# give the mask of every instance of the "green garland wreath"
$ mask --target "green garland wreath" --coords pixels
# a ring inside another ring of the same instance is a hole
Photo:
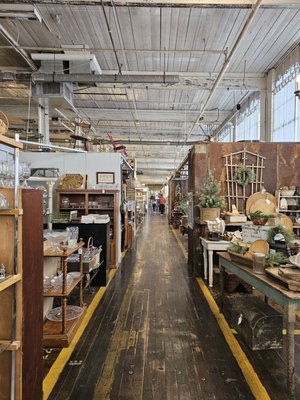
[[[249,184],[249,183],[253,183],[256,179],[256,175],[252,168],[251,167],[247,167],[242,164],[238,164],[236,167],[235,172],[233,177],[233,181],[242,186],[245,186]]]

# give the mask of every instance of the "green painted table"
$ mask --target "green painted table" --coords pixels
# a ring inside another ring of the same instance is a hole
[[[266,274],[255,274],[251,268],[241,265],[236,262],[231,261],[230,256],[227,252],[218,252],[219,257],[220,275],[221,301],[221,308],[222,308],[224,289],[224,273],[225,269],[233,273],[241,279],[254,287],[277,304],[283,307],[284,319],[284,323],[286,330],[285,347],[287,363],[287,387],[290,400],[295,398],[295,341],[294,334],[296,311],[300,309],[300,292],[295,292],[291,291],[285,287],[282,284]]]

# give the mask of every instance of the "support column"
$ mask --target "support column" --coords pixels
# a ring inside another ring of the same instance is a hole
[[[275,80],[275,68],[269,71],[267,78],[267,87],[266,92],[261,92],[261,141],[272,142],[273,113],[273,96],[272,94],[273,84]]]

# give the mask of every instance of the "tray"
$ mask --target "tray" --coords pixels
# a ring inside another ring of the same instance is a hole
[[[253,260],[249,258],[245,257],[241,254],[230,251],[228,251],[228,255],[229,254],[232,261],[243,265],[251,268],[252,270],[253,266]]]
[[[83,311],[82,307],[72,305],[68,305],[66,308],[66,320],[69,321],[77,318],[82,315]],[[58,322],[62,321],[62,307],[59,307],[51,309],[47,314],[45,317],[51,321]]]
[[[285,287],[292,291],[299,292],[300,292],[300,282],[294,281],[296,280],[289,279],[280,274],[279,268],[277,267],[267,267],[265,270],[266,273],[275,278],[283,283]]]

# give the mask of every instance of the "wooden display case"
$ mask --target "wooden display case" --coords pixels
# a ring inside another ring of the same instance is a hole
[[[79,303],[80,307],[83,307],[83,286],[82,279],[83,275],[82,256],[82,248],[84,245],[82,239],[75,248],[69,248],[65,245],[61,251],[55,252],[48,250],[44,252],[44,257],[57,257],[61,258],[61,264],[63,277],[61,290],[52,290],[44,291],[43,296],[46,297],[57,297],[61,299],[62,315],[62,321],[60,322],[46,320],[44,326],[43,343],[44,347],[67,347],[70,343],[84,315],[84,313],[76,319],[68,321],[66,317],[67,307],[67,298],[79,283]],[[80,278],[74,279],[70,287],[67,287],[67,258],[77,251],[80,253]]]
[[[0,399],[10,399],[12,392],[15,400],[22,399],[22,213],[20,191],[17,191],[17,178],[15,178],[15,189],[3,188],[0,189],[0,193],[5,196],[8,202],[8,208],[0,210],[0,254],[0,263],[4,263],[6,270],[6,277],[0,281],[0,311],[1,315],[0,324]],[[0,134],[0,145],[7,145],[7,153],[13,155],[15,163],[15,170],[18,170],[19,150],[23,146],[19,143]],[[6,152],[6,147],[4,147],[2,151]]]
[[[115,267],[117,262],[118,237],[119,223],[119,211],[117,199],[118,190],[67,190],[57,189],[56,194],[56,205],[58,213],[67,212],[76,210],[79,216],[90,214],[106,214],[110,216],[110,258],[109,263],[111,267]]]

